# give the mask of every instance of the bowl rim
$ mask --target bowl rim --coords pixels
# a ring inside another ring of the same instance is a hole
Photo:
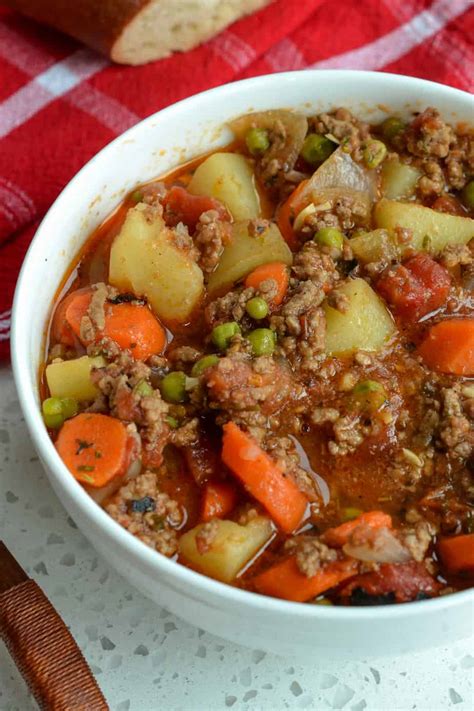
[[[202,594],[209,593],[223,604],[238,603],[268,614],[276,613],[310,620],[335,619],[359,621],[409,618],[423,612],[438,613],[474,600],[474,588],[431,599],[406,603],[365,607],[320,606],[287,601],[244,590],[208,577],[156,552],[131,534],[96,504],[70,473],[60,458],[43,424],[37,400],[37,387],[30,387],[29,380],[24,381],[21,373],[29,371],[28,350],[26,345],[27,329],[21,327],[21,315],[24,303],[29,302],[27,281],[29,272],[35,268],[35,256],[64,200],[75,190],[75,185],[84,173],[94,169],[95,164],[107,157],[118,143],[133,138],[134,133],[186,109],[192,111],[193,103],[209,98],[218,101],[220,97],[243,93],[248,96],[268,82],[278,84],[299,80],[301,76],[362,83],[383,82],[389,87],[398,85],[407,88],[434,88],[449,99],[474,99],[470,94],[459,89],[418,78],[389,73],[353,70],[308,70],[262,75],[219,86],[190,96],[160,110],[142,120],[107,144],[84,165],[67,184],[45,214],[27,250],[16,285],[12,310],[11,349],[13,373],[20,404],[31,439],[47,470],[48,477],[74,501],[84,517],[102,531],[107,543],[112,540],[119,550],[121,556],[127,556],[144,567],[151,576],[158,579],[161,571],[167,576],[166,585],[192,598],[192,591]]]

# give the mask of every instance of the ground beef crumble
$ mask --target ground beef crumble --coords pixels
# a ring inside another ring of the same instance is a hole
[[[117,291],[112,287],[108,286],[104,283],[100,282],[92,286],[92,297],[86,313],[81,319],[80,328],[80,337],[83,342],[87,343],[91,343],[95,341],[99,332],[103,331],[105,327],[105,305],[108,299],[117,295]]]
[[[218,364],[206,370],[203,375],[203,382],[207,389],[210,407],[228,412],[231,416],[234,412],[259,409],[266,415],[273,413],[286,402],[291,393],[292,385],[290,375],[287,369],[277,363],[272,357],[262,356],[252,359],[244,353],[237,353],[221,358]]]
[[[421,170],[423,175],[418,182],[417,191],[420,198],[424,200],[432,199],[443,194],[450,189],[461,190],[465,185],[474,171],[474,134],[470,132],[456,134],[450,125],[443,121],[438,111],[432,108],[427,108],[414,119],[396,141],[396,147],[407,152],[415,166]]]
[[[174,445],[178,447],[188,447],[197,442],[199,435],[198,430],[199,426],[199,422],[198,418],[193,418],[187,422],[187,423],[176,429],[171,431],[169,441]]]
[[[271,317],[271,324],[281,337],[288,335],[293,336],[301,336],[303,328],[300,317],[307,313],[310,308],[318,307],[324,299],[325,295],[323,289],[315,284],[310,279],[299,283],[288,300],[281,308],[279,313]]]
[[[450,148],[455,143],[455,135],[453,129],[441,119],[439,112],[435,109],[431,108],[427,108],[414,119],[405,132],[405,138],[407,150],[412,154],[423,158],[427,156],[432,156],[436,158],[444,158],[448,155]]]
[[[285,546],[286,550],[296,554],[296,563],[301,573],[308,577],[312,577],[327,563],[334,562],[338,556],[336,551],[330,548],[317,538],[308,536],[298,536],[288,540]]]
[[[328,201],[326,209],[321,209],[310,215],[305,219],[301,231],[301,236],[306,237],[311,236],[323,228],[330,227],[338,229],[342,232],[351,233],[356,227],[359,228],[367,224],[369,213],[367,200],[360,195],[354,193],[354,195],[346,195],[338,197],[337,199]]]
[[[326,334],[326,319],[323,309],[314,305],[308,311],[302,319],[302,338],[298,341],[297,350],[301,358],[301,369],[304,371],[314,371],[319,369],[321,361],[325,358]]]
[[[168,360],[172,363],[173,369],[185,371],[203,356],[202,352],[194,347],[188,346],[180,346],[168,353]]]
[[[205,313],[208,324],[212,327],[220,323],[230,321],[235,321],[240,323],[246,315],[245,307],[247,303],[255,294],[255,291],[252,287],[241,290],[233,290],[211,302],[207,307]]]
[[[416,523],[416,524],[413,528],[405,529],[401,536],[402,542],[404,546],[409,552],[415,561],[420,562],[424,559],[436,531],[435,527],[427,521],[422,520]]]
[[[196,535],[195,539],[198,552],[202,555],[206,553],[211,549],[212,545],[216,538],[219,528],[217,519],[213,519],[202,525],[202,526]]]
[[[345,415],[339,417],[333,424],[333,435],[334,439],[329,440],[328,445],[329,452],[333,455],[344,456],[354,451],[363,441],[366,433],[366,429],[362,424],[359,417],[351,415]]]
[[[443,388],[441,392],[442,403],[441,418],[439,429],[439,438],[441,442],[447,449],[449,456],[462,459],[468,459],[474,451],[474,420],[473,397],[464,397],[460,383],[450,388]]]
[[[298,156],[300,146],[293,146],[292,135],[288,133],[285,125],[282,120],[276,119],[268,130],[269,148],[256,161],[256,173],[262,183],[269,191],[275,195],[284,194],[286,189],[286,183],[287,179],[292,183],[292,178],[291,174],[296,160]]]
[[[170,430],[166,420],[169,410],[169,406],[161,397],[159,390],[155,390],[149,395],[140,395],[135,388],[142,381],[146,381],[150,374],[150,369],[145,363],[134,360],[124,351],[116,360],[103,368],[92,370],[91,378],[101,393],[91,408],[96,411],[102,409],[108,410],[112,416],[136,424],[144,443],[144,451],[150,464],[157,467],[161,462],[163,449],[169,437]]]
[[[307,497],[310,502],[316,502],[320,501],[321,497],[318,485],[311,473],[300,466],[300,456],[297,450],[295,439],[288,436],[284,437],[268,436],[262,441],[262,445],[265,449],[275,461],[280,470],[292,478],[298,487]]]
[[[151,206],[159,210],[162,215],[163,210],[161,202],[167,192],[167,189],[165,185],[162,181],[156,181],[147,185],[143,186],[142,190],[143,198],[143,202],[147,205]]]
[[[201,214],[197,225],[194,237],[194,243],[199,251],[200,255],[198,259],[198,264],[205,273],[211,273],[217,265],[225,245],[230,241],[232,229],[229,222],[219,219],[219,213],[215,210],[209,210]]]
[[[458,266],[462,266],[465,267],[474,264],[474,241],[470,241],[469,245],[448,245],[443,251],[440,257],[440,263],[448,269],[453,269]]]
[[[318,287],[332,288],[340,279],[340,274],[334,260],[330,255],[323,252],[313,240],[305,243],[301,250],[295,254],[292,268],[292,272],[297,279],[301,281],[311,280]]]
[[[110,500],[105,506],[105,510],[121,525],[146,544],[166,556],[171,557],[177,552],[178,540],[176,529],[181,525],[183,518],[183,513],[179,505],[165,493],[159,490],[157,473],[145,471],[136,478],[126,483]]]
[[[350,111],[342,107],[328,113],[322,113],[310,120],[311,125],[313,130],[319,134],[332,136],[340,142],[344,142],[347,148],[356,159],[360,160],[361,146],[370,136],[370,128],[368,124],[354,117]]]

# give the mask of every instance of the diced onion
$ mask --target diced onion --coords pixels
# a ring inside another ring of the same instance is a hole
[[[315,172],[307,184],[305,192],[312,194],[316,194],[322,190],[330,188],[346,188],[362,192],[368,193],[371,199],[375,197],[377,189],[376,178],[373,171],[368,170],[353,160],[349,154],[338,148],[332,154]]]
[[[411,557],[408,551],[401,543],[395,535],[388,528],[381,528],[375,530],[365,526],[361,526],[356,528],[349,542],[344,545],[343,549],[346,554],[361,561],[380,563],[403,563],[409,561]]]
[[[293,227],[294,231],[297,232],[303,227],[307,217],[316,213],[330,210],[332,206],[331,202],[327,201],[322,203],[318,204],[311,203],[302,210],[300,212],[295,219]]]

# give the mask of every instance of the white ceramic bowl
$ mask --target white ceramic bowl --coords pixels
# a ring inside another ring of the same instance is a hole
[[[242,591],[209,579],[159,555],[124,530],[92,501],[63,465],[43,425],[39,407],[38,372],[42,357],[45,330],[55,293],[62,277],[88,235],[135,185],[159,175],[187,159],[226,143],[231,137],[223,122],[248,111],[290,106],[308,113],[344,106],[374,121],[384,119],[384,110],[404,113],[431,105],[438,107],[447,121],[474,120],[474,98],[458,90],[417,79],[379,73],[340,71],[308,71],[270,75],[227,85],[184,100],[144,120],[102,150],[71,181],[52,206],[38,230],[25,259],[16,290],[13,314],[12,351],[15,380],[28,429],[54,490],[83,533],[112,566],[144,594],[191,623],[232,641],[281,654],[301,657],[393,654],[448,642],[472,633],[474,590],[469,590],[432,600],[407,604],[365,608],[324,607],[291,603]]]

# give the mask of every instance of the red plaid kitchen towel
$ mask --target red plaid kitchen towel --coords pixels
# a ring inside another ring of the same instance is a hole
[[[474,90],[474,0],[280,0],[276,0],[261,11],[238,22],[207,43],[195,50],[140,67],[117,66],[65,36],[44,28],[0,7],[0,284],[0,357],[7,358],[12,296],[21,261],[40,219],[63,187],[85,162],[109,141],[142,118],[183,97],[226,82],[266,73],[307,68],[343,68],[379,70],[423,77],[470,91]]]

